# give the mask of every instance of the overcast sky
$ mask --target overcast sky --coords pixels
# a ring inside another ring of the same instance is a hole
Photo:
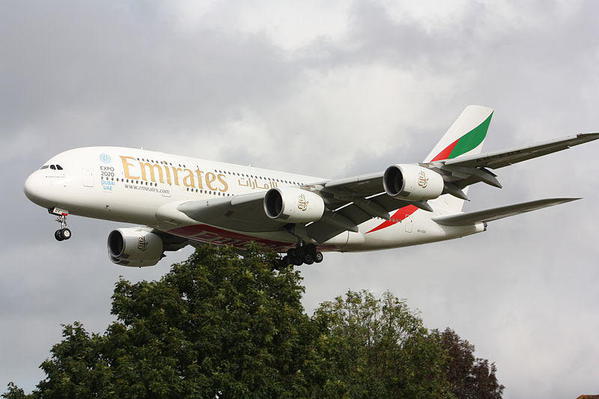
[[[91,145],[132,146],[327,177],[338,177],[383,170],[389,163],[421,161],[467,104],[482,104],[496,108],[485,149],[493,151],[583,132],[599,131],[599,25],[599,3],[592,1],[340,1],[186,1],[44,1],[8,0],[0,4],[0,170],[4,181],[1,199],[5,222],[0,234],[0,393],[10,380],[30,391],[43,375],[37,367],[47,357],[50,346],[61,339],[61,324],[81,320],[89,330],[100,332],[107,326],[113,285],[120,274],[131,280],[156,279],[168,271],[170,263],[186,258],[190,250],[172,253],[156,267],[132,270],[111,264],[104,245],[108,232],[119,224],[70,217],[74,238],[58,244],[52,236],[57,225],[46,211],[29,202],[21,191],[26,176],[55,154],[70,148]],[[442,243],[364,254],[327,254],[323,264],[302,268],[306,286],[304,304],[308,310],[350,289],[389,290],[420,311],[428,328],[450,327],[476,345],[478,355],[496,362],[506,398],[574,398],[581,393],[599,393],[599,260],[598,232],[599,142],[497,171],[505,188],[476,185],[470,191],[472,210],[553,196],[583,196],[584,200],[489,224],[487,233]]]

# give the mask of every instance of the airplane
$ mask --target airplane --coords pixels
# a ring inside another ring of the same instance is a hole
[[[502,187],[493,170],[599,139],[599,133],[586,133],[510,150],[481,154],[494,110],[485,106],[469,105],[461,114],[422,162],[394,164],[379,172],[338,179],[329,179],[212,161],[142,149],[118,147],[89,147],[72,149],[56,155],[28,177],[24,186],[26,197],[55,216],[60,225],[54,236],[59,241],[68,240],[72,234],[67,225],[67,215],[74,215],[141,225],[119,228],[109,233],[107,243],[110,261],[123,266],[140,267],[156,265],[168,251],[176,251],[187,245],[230,245],[243,248],[252,241],[285,255],[280,259],[284,265],[322,263],[324,251],[350,252],[388,249],[458,238],[486,231],[488,223],[495,220],[575,200],[579,198],[549,198],[472,212],[463,212],[469,186],[481,182],[497,188]]]

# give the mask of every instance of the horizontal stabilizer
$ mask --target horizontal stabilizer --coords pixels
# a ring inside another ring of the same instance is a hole
[[[479,211],[445,216],[432,219],[439,224],[449,226],[455,226],[472,225],[481,222],[487,222],[528,212],[580,199],[581,198],[550,198],[511,205]]]

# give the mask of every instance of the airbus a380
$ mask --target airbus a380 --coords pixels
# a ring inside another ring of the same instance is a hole
[[[92,147],[72,149],[56,155],[29,176],[25,183],[25,194],[32,201],[57,216],[60,227],[54,234],[57,241],[67,240],[72,236],[66,222],[69,214],[141,225],[116,229],[108,235],[108,250],[111,261],[119,265],[138,267],[155,265],[168,252],[199,243],[244,246],[252,240],[286,255],[282,259],[286,264],[301,265],[321,262],[325,251],[366,251],[401,247],[457,238],[485,231],[490,221],[570,201],[577,198],[550,198],[468,213],[462,211],[469,185],[481,182],[501,189],[501,185],[492,170],[558,151],[599,138],[599,133],[581,134],[518,149],[480,154],[493,113],[491,108],[471,105],[464,110],[421,164],[402,163],[392,165],[381,172],[339,179],[329,179],[211,161],[140,149],[117,147]]]

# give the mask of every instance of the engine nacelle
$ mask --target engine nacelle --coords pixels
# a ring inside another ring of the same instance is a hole
[[[432,170],[417,165],[409,164],[401,164],[388,167],[385,172],[383,178],[383,184],[385,192],[389,195],[395,198],[413,201],[429,200],[434,199],[440,196],[444,189],[444,181],[442,176],[438,173]]]
[[[134,267],[153,266],[163,257],[164,245],[163,240],[157,235],[143,228],[121,228],[111,232],[108,237],[107,245],[111,261],[116,264],[126,266]]]
[[[264,198],[264,209],[266,214],[269,218],[278,220],[289,223],[305,223],[319,220],[323,215],[325,208],[324,200],[319,195],[307,190],[294,187],[282,187],[269,189]]]

